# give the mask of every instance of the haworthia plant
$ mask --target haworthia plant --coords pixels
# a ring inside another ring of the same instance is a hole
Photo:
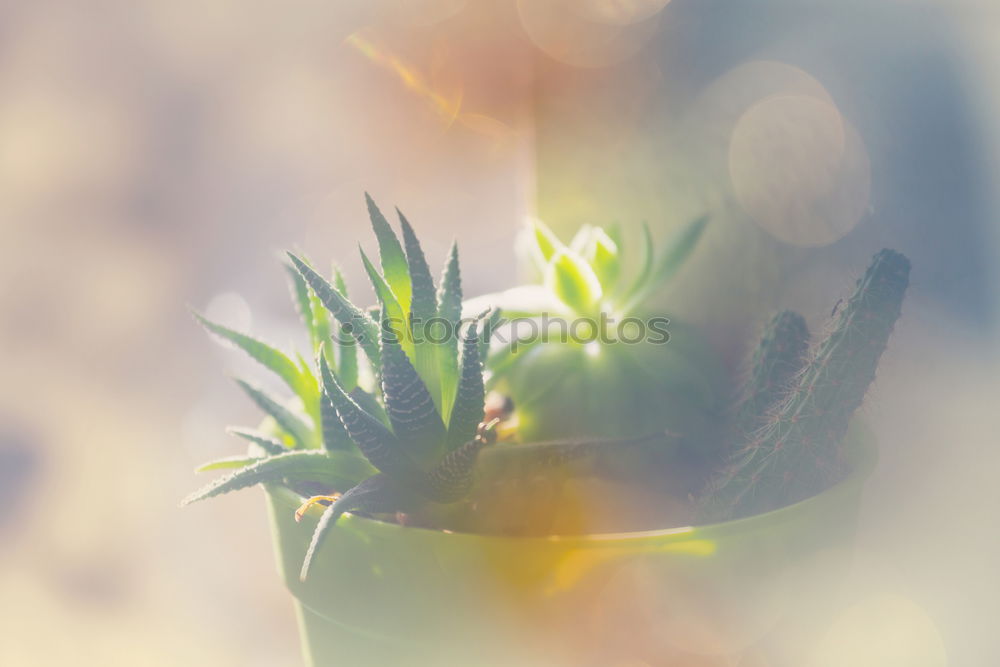
[[[305,581],[316,552],[339,517],[347,511],[378,512],[412,510],[424,503],[453,503],[462,498],[471,487],[473,467],[479,451],[489,440],[482,428],[484,406],[483,373],[478,354],[478,321],[471,323],[466,333],[454,408],[446,429],[423,380],[386,326],[382,328],[381,345],[383,403],[391,423],[391,429],[351,399],[341,386],[321,354],[319,360],[323,395],[336,409],[350,438],[379,473],[337,497],[319,496],[308,500],[307,505],[323,501],[331,502],[321,517],[302,566],[301,577]]]
[[[289,253],[293,299],[309,334],[315,365],[294,358],[272,346],[197,316],[206,328],[240,348],[280,377],[295,395],[295,401],[284,400],[242,380],[237,381],[253,401],[270,417],[273,434],[233,428],[232,432],[253,444],[250,456],[224,458],[205,465],[200,470],[237,469],[187,498],[189,503],[262,483],[322,483],[335,495],[313,497],[305,506],[330,501],[318,525],[301,571],[305,579],[315,553],[338,518],[346,511],[379,512],[410,510],[426,503],[453,503],[463,498],[471,486],[473,469],[480,449],[492,439],[492,427],[484,428],[484,386],[482,358],[500,313],[488,310],[468,324],[462,321],[462,290],[457,248],[453,246],[439,286],[435,285],[418,238],[406,218],[399,214],[402,242],[369,196],[367,203],[378,246],[381,272],[361,250],[361,259],[378,299],[378,309],[360,308],[350,301],[342,276],[337,271],[329,282],[305,258]],[[358,369],[357,347],[364,352],[370,371],[367,375]],[[428,332],[428,322],[441,323],[448,331]],[[372,386],[359,386],[365,376],[375,380]]]
[[[850,421],[875,377],[877,365],[898,317],[909,279],[910,263],[902,254],[889,249],[878,252],[846,304],[839,312],[829,334],[817,347],[784,395],[779,391],[771,405],[765,406],[754,401],[750,419],[760,420],[762,425],[732,454],[726,467],[709,485],[701,502],[703,519],[720,520],[772,510],[816,494],[841,478],[849,470],[843,440]],[[794,338],[792,348],[800,345],[796,325],[785,329],[785,335]],[[763,358],[777,351],[765,349]]]

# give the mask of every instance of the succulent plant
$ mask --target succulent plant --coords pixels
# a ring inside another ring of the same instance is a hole
[[[414,230],[401,214],[402,243],[369,197],[368,209],[379,246],[381,273],[361,250],[362,261],[378,298],[377,316],[352,304],[339,272],[330,283],[303,259],[289,253],[295,300],[308,329],[316,361],[315,368],[300,357],[295,361],[270,345],[197,316],[207,329],[236,345],[279,376],[291,388],[297,399],[293,405],[239,380],[240,385],[270,418],[269,434],[244,430],[232,431],[253,443],[260,456],[230,458],[208,464],[200,469],[239,468],[188,497],[188,503],[262,483],[283,483],[295,488],[324,489],[326,493],[308,498],[297,517],[314,504],[326,504],[300,573],[305,580],[314,555],[339,517],[348,510],[370,513],[409,511],[427,503],[452,504],[469,492],[478,451],[492,440],[494,423],[484,424],[484,387],[481,355],[488,342],[484,313],[469,323],[461,335],[462,288],[457,249],[454,244],[437,290]],[[359,365],[358,347],[369,363]],[[372,385],[364,389],[366,374]]]
[[[506,343],[496,339],[488,363],[489,387],[510,395],[515,403],[520,437],[525,441],[581,437],[636,437],[669,429],[691,435],[715,420],[722,373],[715,358],[693,329],[650,311],[649,300],[671,280],[698,243],[708,220],[702,217],[688,224],[658,256],[649,229],[646,225],[637,260],[628,255],[619,231],[591,226],[583,227],[568,245],[561,242],[544,224],[534,223],[526,230],[524,247],[542,277],[542,284],[523,286],[484,298],[500,307],[511,322]]]
[[[561,483],[599,477],[608,495],[630,490],[677,494],[679,478],[697,478],[711,454],[686,459],[660,455],[678,442],[698,442],[699,429],[720,423],[712,358],[690,332],[672,322],[668,346],[649,340],[627,344],[611,331],[595,342],[555,339],[512,340],[490,347],[490,339],[500,322],[497,309],[476,311],[485,301],[463,302],[458,253],[453,245],[437,288],[418,240],[407,219],[399,213],[400,237],[368,197],[369,213],[379,249],[379,269],[362,250],[361,259],[378,301],[367,309],[353,304],[338,270],[329,281],[304,258],[289,253],[292,294],[310,339],[310,361],[195,314],[208,331],[240,349],[275,374],[292,393],[289,401],[240,379],[236,383],[267,416],[260,429],[230,429],[248,444],[248,454],[209,462],[199,469],[230,471],[187,498],[186,503],[261,484],[285,484],[306,498],[295,517],[324,505],[300,572],[303,581],[329,532],[345,512],[376,514],[398,512],[453,521],[474,531],[508,526],[507,500],[513,492],[524,512],[546,514],[539,497],[555,489],[549,510],[558,515]],[[703,520],[719,520],[766,511],[812,496],[839,479],[849,470],[843,440],[849,421],[863,399],[898,315],[908,281],[909,263],[901,254],[886,249],[878,253],[824,340],[811,351],[803,317],[787,310],[772,319],[753,357],[753,367],[729,415],[727,447],[715,451],[725,463],[705,487],[697,506]],[[543,285],[486,297],[518,318],[584,318],[605,328],[628,317],[649,317],[642,304],[677,270],[696,244],[706,223],[701,219],[688,226],[657,260],[646,229],[642,263],[631,280],[618,234],[588,226],[567,246],[540,224],[531,228],[531,248],[545,277]],[[520,443],[480,451],[497,439],[497,422],[485,408],[487,383],[514,398]],[[481,485],[474,487],[474,470],[481,457]],[[550,521],[526,529],[544,531]],[[483,375],[486,356],[491,376]]]
[[[703,519],[720,520],[767,511],[805,499],[835,483],[847,472],[849,464],[844,447],[844,437],[850,421],[874,379],[877,366],[899,314],[909,279],[910,264],[905,255],[886,249],[877,253],[846,305],[841,308],[828,334],[803,364],[800,353],[806,333],[795,315],[780,315],[756,354],[758,365],[753,374],[752,388],[740,409],[741,421],[749,428],[736,436],[747,438],[741,446],[734,447],[725,468],[710,483],[701,501]]]
[[[769,322],[753,355],[751,371],[737,398],[735,412],[733,416],[735,436],[741,439],[749,438],[766,423],[769,409],[788,393],[794,381],[806,363],[810,337],[805,319],[798,313],[786,310],[779,313]]]

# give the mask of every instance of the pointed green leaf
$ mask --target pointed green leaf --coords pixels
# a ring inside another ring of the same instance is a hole
[[[226,432],[244,439],[257,445],[269,455],[277,455],[289,451],[285,445],[278,440],[255,431],[234,427],[230,427]]]
[[[603,229],[595,228],[589,239],[583,253],[584,259],[590,264],[605,290],[611,290],[615,285],[620,273],[621,263],[618,245]]]
[[[463,295],[457,243],[453,241],[440,283],[438,297],[438,316],[447,323],[449,330],[442,345],[438,347],[438,370],[441,380],[441,413],[444,420],[448,421],[458,384],[458,328],[461,320]]]
[[[328,312],[314,292],[310,290],[308,284],[292,262],[284,266],[292,278],[293,291],[298,311],[308,331],[312,349],[314,354],[324,342],[330,338],[330,330]],[[300,367],[308,368],[308,364],[303,364],[300,356]],[[303,259],[305,263],[312,266],[308,259]]]
[[[593,234],[599,229],[589,224],[585,224],[580,227],[571,240],[568,247],[576,253],[583,255],[588,245],[590,245]]]
[[[529,230],[533,248],[532,247],[534,257],[539,269],[544,271],[556,253],[566,248],[563,244],[545,224],[538,220],[535,220],[529,223]]]
[[[643,235],[640,242],[643,257],[640,269],[628,291],[625,294],[623,298],[631,305],[639,302],[635,297],[643,290],[648,283],[653,269],[655,244],[649,227],[647,223],[643,221],[642,226]],[[623,314],[629,315],[631,308],[623,309]]]
[[[313,373],[311,365],[304,359],[300,353],[296,352],[296,357],[300,371],[300,384],[298,395],[302,403],[304,410],[311,420],[314,432],[319,433],[321,425],[320,402],[319,388],[317,379]],[[320,312],[325,310],[319,307]]]
[[[427,261],[415,232],[405,216],[396,209],[401,225],[412,291],[410,306],[410,313],[415,317],[425,321],[437,315],[437,300],[432,276]]]
[[[313,316],[311,326],[313,349],[313,355],[323,346],[331,340],[331,325],[328,312],[318,297],[315,293],[310,293],[310,300],[312,307],[312,314]],[[333,348],[327,345],[326,348],[328,356],[333,354]]]
[[[344,388],[349,391],[357,386],[359,373],[358,365],[357,342],[349,335],[341,330],[337,334],[336,358],[337,362],[337,374]],[[334,287],[345,299],[349,298],[346,283],[341,272],[334,268]]]
[[[384,326],[382,341],[382,384],[385,407],[395,434],[416,460],[425,464],[438,459],[443,452],[445,441],[445,428],[428,388],[386,326]]]
[[[476,431],[483,418],[484,412],[485,395],[482,366],[478,351],[478,320],[471,323],[464,339],[461,364],[461,373],[454,405],[449,419],[447,444],[449,450],[454,450],[475,437]]]
[[[273,418],[281,428],[294,438],[299,446],[308,448],[317,444],[314,435],[308,426],[302,419],[261,389],[253,386],[242,380],[236,379],[237,383],[258,406],[262,410]]]
[[[324,358],[320,357],[321,374],[324,394],[336,409],[344,426],[351,438],[371,464],[381,471],[407,482],[413,481],[419,484],[418,480],[425,477],[406,452],[396,436],[376,418],[365,411],[346,394],[333,375]]]
[[[315,332],[313,328],[313,313],[308,286],[302,276],[291,263],[283,265],[291,280],[292,295],[295,302],[297,311],[308,330],[312,341],[316,345]]]
[[[345,493],[325,509],[318,522],[306,552],[300,573],[300,581],[306,581],[316,555],[333,527],[345,512],[354,511],[369,513],[380,513],[397,511],[409,508],[419,502],[419,498],[399,486],[398,481],[380,473],[365,479]]]
[[[250,487],[260,483],[279,483],[285,480],[322,483],[334,488],[350,487],[373,473],[371,466],[359,456],[343,452],[308,452],[300,451],[287,453],[258,460],[241,469],[217,479],[185,498],[181,504],[185,505],[237,490]]]
[[[509,320],[538,318],[547,313],[551,315],[564,312],[567,308],[545,285],[521,285],[503,291],[474,297],[463,302],[462,312],[465,317],[472,317],[479,313],[496,308],[501,310],[503,317]]]
[[[592,268],[578,255],[567,249],[556,252],[546,269],[545,280],[546,284],[563,303],[578,313],[584,314],[592,312],[598,305],[602,294],[602,287]]]
[[[300,370],[290,358],[279,350],[261,341],[213,322],[198,313],[194,313],[195,318],[210,332],[232,343],[258,362],[279,376],[294,392],[299,393],[302,384]]]
[[[331,402],[324,397],[320,399],[321,427],[324,447],[328,450],[346,450],[352,448],[352,442],[340,419],[339,415]]]
[[[653,274],[653,286],[661,285],[670,279],[680,268],[688,258],[700,239],[708,222],[708,216],[703,216],[692,221],[679,232],[674,237],[664,253],[660,256]]]
[[[623,233],[621,223],[616,220],[602,229],[613,242],[617,248],[622,249],[623,247]]]
[[[431,486],[434,492],[430,499],[439,503],[453,503],[465,497],[471,489],[473,480],[473,471],[480,451],[486,444],[486,440],[477,436],[447,454],[435,468],[430,473]]]
[[[196,468],[194,472],[199,473],[222,469],[243,468],[262,459],[259,457],[249,457],[242,455],[217,459],[203,464]]]
[[[461,317],[462,311],[463,293],[462,289],[458,248],[457,243],[453,241],[440,283],[438,298],[439,307],[438,315],[447,320],[450,324],[457,325]]]
[[[363,410],[374,417],[384,425],[391,429],[391,424],[387,414],[384,408],[375,394],[366,391],[360,387],[356,387],[348,393],[349,397]]]
[[[371,263],[364,251],[359,249],[362,260],[382,309],[381,324],[380,329],[384,329],[386,320],[388,319],[390,328],[407,354],[412,356],[413,350],[412,341],[409,334],[408,319],[403,310],[389,286]]]
[[[341,270],[334,265],[333,272],[334,279],[333,284],[335,288],[345,300],[349,298],[348,287],[347,289],[346,281]]]
[[[694,220],[677,233],[666,249],[655,262],[655,266],[651,261],[649,270],[645,271],[636,282],[624,310],[628,312],[643,302],[653,290],[657,289],[667,283],[682,266],[697,244],[708,221],[707,215]],[[647,227],[647,247],[652,248],[652,242],[648,235]]]
[[[487,362],[490,345],[493,333],[503,322],[503,316],[502,311],[498,308],[493,308],[484,322],[482,332],[479,337],[479,349],[478,349],[480,361],[485,365]]]
[[[409,223],[403,214],[397,210],[403,232],[404,245],[408,262],[412,288],[412,296],[409,313],[414,353],[413,364],[418,374],[427,387],[436,409],[440,414],[442,403],[442,391],[439,367],[439,347],[443,344],[435,342],[440,339],[436,330],[438,309],[437,295],[429,267],[418,239]]]
[[[379,367],[378,333],[378,325],[337,291],[333,286],[304,262],[289,252],[290,259],[324,306],[348,331],[360,345],[374,366]]]
[[[410,277],[406,257],[398,239],[385,218],[375,204],[371,197],[366,193],[366,201],[373,229],[377,238],[379,248],[380,260],[385,280],[394,294],[404,312],[408,312],[411,296],[411,288]]]

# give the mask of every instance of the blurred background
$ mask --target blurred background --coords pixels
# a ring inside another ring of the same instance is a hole
[[[566,235],[582,223],[620,221],[631,235],[645,219],[660,237],[701,212],[714,216],[704,246],[662,300],[672,313],[700,324],[730,365],[743,355],[746,336],[779,305],[800,309],[817,328],[878,248],[894,246],[914,260],[912,290],[865,411],[881,442],[881,463],[868,489],[854,574],[845,587],[845,610],[817,651],[816,665],[936,667],[997,664],[993,631],[1000,609],[997,467],[1000,463],[1000,225],[1000,6],[989,0],[844,0],[837,2],[670,0],[352,0],[296,3],[4,0],[0,2],[0,568],[0,665],[295,665],[300,661],[291,601],[276,578],[261,493],[247,492],[181,511],[177,501],[204,481],[190,472],[200,461],[241,451],[223,427],[258,419],[226,374],[255,372],[239,355],[216,345],[191,321],[186,305],[280,344],[301,344],[277,251],[293,247],[342,265],[356,294],[366,294],[355,243],[370,245],[362,192],[407,212],[438,266],[452,238],[460,240],[468,295],[511,286],[518,276],[511,245],[526,216],[538,216]]]

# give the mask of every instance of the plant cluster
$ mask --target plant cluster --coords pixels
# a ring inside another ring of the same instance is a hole
[[[703,519],[720,520],[772,510],[804,499],[832,485],[849,472],[850,463],[844,437],[855,411],[861,406],[898,317],[909,279],[910,264],[905,255],[886,249],[878,252],[847,303],[835,311],[827,336],[809,353],[809,333],[801,315],[788,311],[778,314],[768,327],[754,355],[754,366],[736,411],[735,432],[726,464],[709,483],[701,502]]]
[[[327,503],[302,566],[302,579],[306,578],[313,556],[338,518],[347,511],[378,513],[410,510],[423,503],[453,503],[468,493],[478,452],[491,438],[493,423],[484,423],[484,387],[481,357],[488,344],[490,319],[483,313],[466,326],[461,343],[453,336],[441,342],[415,336],[410,323],[441,318],[456,331],[461,327],[462,290],[457,247],[453,246],[437,289],[419,242],[406,218],[399,214],[403,243],[369,197],[369,213],[379,245],[381,273],[361,250],[361,258],[378,299],[378,308],[364,311],[349,300],[342,276],[336,271],[332,283],[296,255],[288,254],[296,301],[311,338],[316,362],[294,361],[271,345],[197,317],[213,333],[236,345],[283,379],[297,399],[294,406],[240,380],[239,384],[272,420],[267,426],[273,435],[239,429],[232,431],[256,444],[261,456],[222,460],[203,466],[203,470],[234,466],[239,469],[188,497],[188,503],[261,483],[320,484],[328,492],[308,499],[298,516],[315,503]],[[340,326],[338,347],[331,346],[331,326]],[[359,371],[358,348],[363,352],[367,374]],[[370,379],[370,388],[361,386],[365,375]]]
[[[809,497],[841,479],[850,469],[844,442],[848,424],[864,398],[901,307],[908,280],[909,260],[893,250],[880,251],[822,340],[812,347],[803,316],[787,311],[773,318],[754,354],[752,368],[730,409],[723,446],[716,445],[699,424],[719,420],[709,362],[684,356],[697,348],[691,341],[652,346],[539,341],[515,350],[510,342],[489,346],[501,316],[498,304],[509,318],[536,318],[548,312],[592,317],[640,312],[649,296],[675,273],[701,237],[705,220],[695,221],[657,258],[647,229],[638,273],[627,280],[620,234],[588,226],[565,246],[542,225],[532,226],[530,248],[544,277],[543,284],[464,303],[457,248],[453,245],[437,287],[419,242],[407,219],[399,213],[399,237],[369,197],[368,208],[379,249],[380,271],[362,251],[361,259],[377,298],[377,307],[365,309],[353,304],[338,270],[329,281],[306,260],[290,253],[288,268],[296,304],[310,336],[313,360],[289,356],[269,344],[197,316],[206,329],[244,351],[278,376],[293,393],[287,401],[239,379],[238,384],[268,416],[260,430],[232,429],[233,434],[250,441],[250,455],[210,462],[199,470],[236,469],[187,498],[188,503],[258,484],[284,484],[304,497],[297,519],[315,505],[324,505],[300,573],[304,580],[327,534],[345,512],[385,515],[441,509],[439,519],[464,500],[511,507],[503,488],[525,495],[511,480],[594,475],[609,462],[631,458],[648,475],[665,475],[681,459],[673,444],[703,449],[708,482],[687,506],[703,521],[717,521],[771,510]],[[516,418],[499,428],[510,410],[487,407],[486,391],[491,387],[513,398]],[[462,335],[434,337],[416,329],[436,320]],[[468,529],[486,532],[490,522],[485,513],[472,516]],[[479,454],[501,434],[506,442]]]

